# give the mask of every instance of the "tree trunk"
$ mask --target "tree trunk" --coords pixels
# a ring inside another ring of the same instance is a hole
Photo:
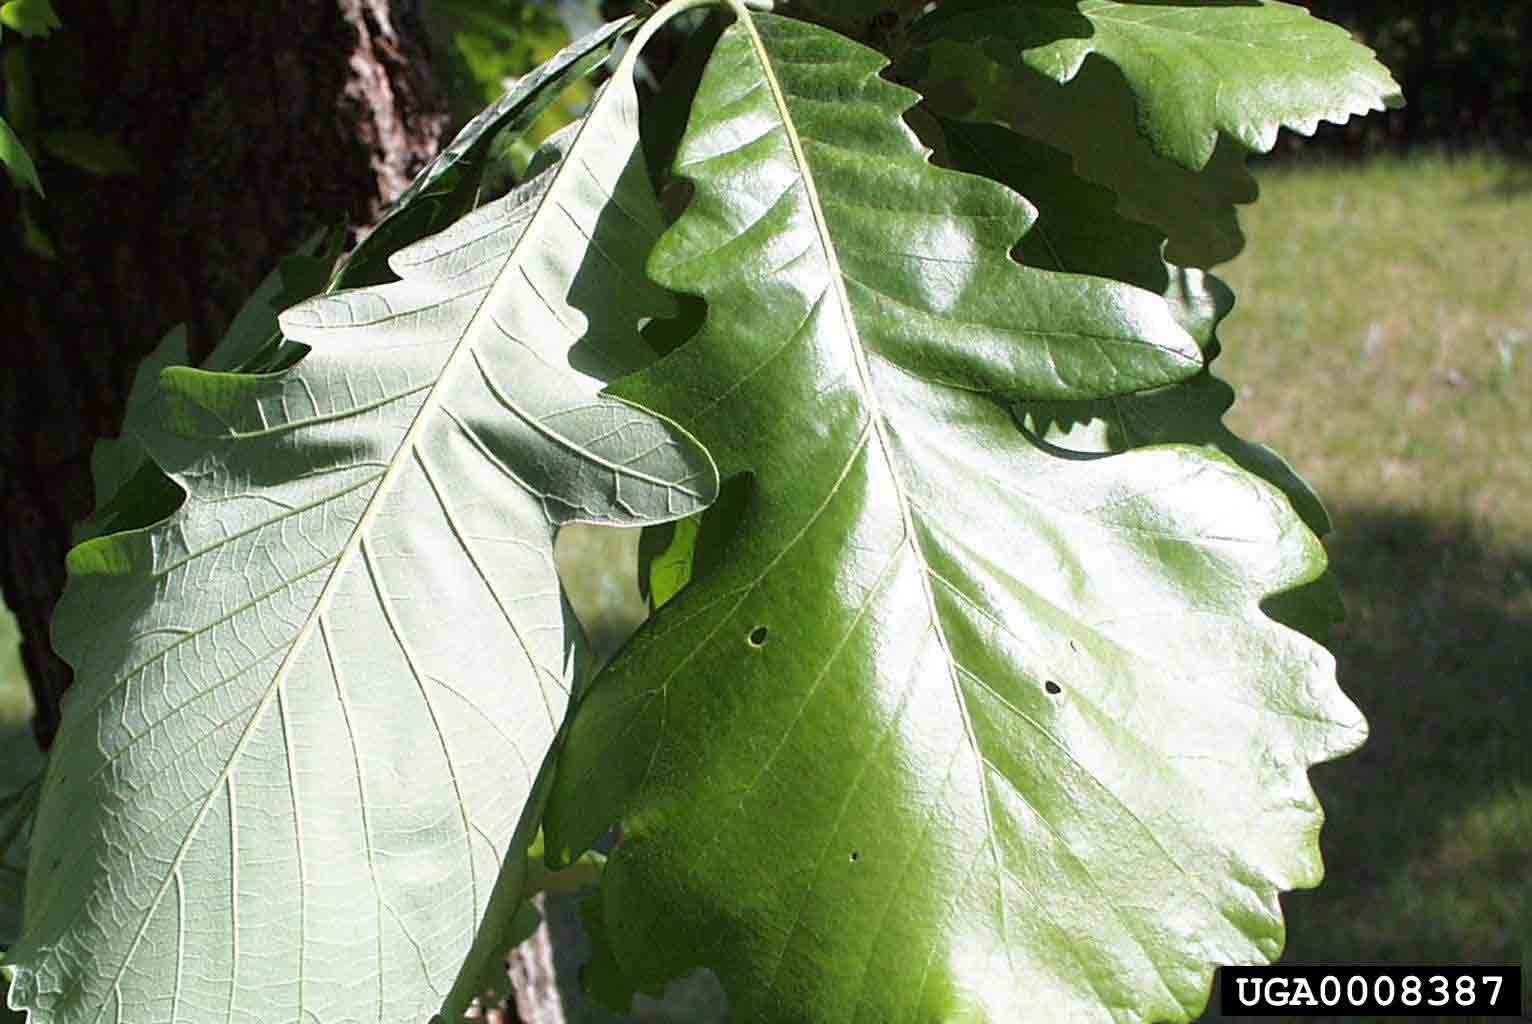
[[[41,202],[0,186],[0,295],[9,342],[0,390],[0,586],[22,632],[24,661],[38,699],[37,733],[46,748],[57,726],[57,706],[70,674],[49,647],[49,620],[64,583],[63,562],[72,526],[92,510],[89,456],[96,437],[117,434],[127,389],[137,364],[172,325],[188,324],[195,359],[204,354],[260,279],[305,237],[332,224],[367,225],[435,151],[446,122],[444,99],[432,79],[418,0],[274,0],[270,3],[193,5],[167,0],[53,0],[64,27],[45,42],[26,43],[37,83],[38,129],[117,133],[137,167],[132,174],[101,178],[34,151],[48,196]],[[22,247],[19,226],[23,203],[57,251],[50,261]]]

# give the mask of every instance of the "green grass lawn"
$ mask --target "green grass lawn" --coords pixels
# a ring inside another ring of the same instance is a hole
[[[1532,448],[1532,173],[1487,159],[1433,160],[1271,170],[1261,176],[1263,200],[1244,217],[1250,248],[1222,273],[1241,298],[1222,333],[1227,352],[1221,370],[1241,394],[1230,418],[1236,430],[1281,450],[1327,500],[1337,529],[1326,542],[1351,615],[1334,640],[1342,685],[1371,720],[1371,739],[1360,753],[1313,772],[1328,817],[1322,839],[1328,876],[1321,890],[1287,896],[1288,958],[1294,961],[1532,961]]]

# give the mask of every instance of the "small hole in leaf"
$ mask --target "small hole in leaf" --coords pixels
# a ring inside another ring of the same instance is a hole
[[[1061,687],[1055,682],[1051,680],[1045,681],[1045,689],[1048,694],[1053,695],[1057,695],[1062,692]]]
[[[850,861],[855,862],[859,861],[860,857],[860,851],[852,851],[850,855]]]
[[[758,648],[764,646],[768,638],[769,632],[768,628],[764,626],[757,626],[749,635],[748,640],[751,645]]]

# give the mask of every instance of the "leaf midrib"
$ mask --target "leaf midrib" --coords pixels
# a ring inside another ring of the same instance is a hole
[[[843,327],[852,353],[863,399],[882,459],[893,484],[901,522],[902,542],[917,562],[921,591],[932,633],[940,647],[947,666],[952,693],[958,707],[966,739],[973,756],[986,827],[985,840],[998,876],[1005,871],[996,842],[996,831],[989,804],[989,785],[983,756],[957,673],[956,664],[931,584],[929,563],[919,542],[912,509],[893,452],[883,409],[875,388],[868,359],[854,318],[845,280],[811,168],[784,93],[754,20],[745,10],[736,9],[740,23],[744,25],[776,110],[805,190],[817,237],[828,264],[830,281],[837,298]],[[997,886],[1002,918],[1008,914],[1003,883]]]
[[[924,581],[925,560],[916,542],[912,511],[905,493],[905,486],[891,453],[892,449],[880,400],[874,387],[866,351],[853,315],[846,280],[819,196],[814,176],[785,97],[753,18],[741,16],[741,22],[745,27],[781,124],[804,189],[817,237],[829,267],[830,288],[834,291],[843,329],[853,356],[861,392],[883,461],[893,481],[905,544],[921,556],[923,589],[933,622],[937,622],[931,591]],[[947,648],[945,635],[941,644]]]
[[[540,233],[543,216],[573,162],[568,157],[577,150],[596,118],[587,115],[577,130],[565,158],[547,173],[555,175],[546,190],[536,199],[536,210],[506,258],[505,265],[444,362],[433,386],[411,423],[341,551],[336,555],[334,568],[263,695],[205,797],[154,894],[142,914],[141,922],[109,986],[116,993],[154,916],[186,858],[219,792],[232,777],[234,768],[286,680],[300,652],[306,648],[320,620],[328,610],[340,585],[404,466],[408,465],[419,439],[455,379],[465,352],[472,352],[483,321],[514,277],[506,271],[516,262],[529,238]],[[100,1024],[109,1000],[103,1000],[92,1023]]]

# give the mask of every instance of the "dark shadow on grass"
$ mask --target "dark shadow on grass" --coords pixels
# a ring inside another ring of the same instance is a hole
[[[1475,192],[1470,196],[1471,200],[1481,202],[1501,202],[1519,199],[1532,193],[1532,160],[1523,159],[1515,162],[1503,173],[1500,179],[1487,188]]]
[[[1532,748],[1527,741],[1532,715],[1532,551],[1489,550],[1466,527],[1363,507],[1335,509],[1336,532],[1326,541],[1350,617],[1333,635],[1341,685],[1370,719],[1371,737],[1361,752],[1312,772],[1327,818],[1321,840],[1328,873],[1321,889],[1283,897],[1288,926],[1286,961],[1298,963],[1383,962],[1404,963],[1532,961]]]

